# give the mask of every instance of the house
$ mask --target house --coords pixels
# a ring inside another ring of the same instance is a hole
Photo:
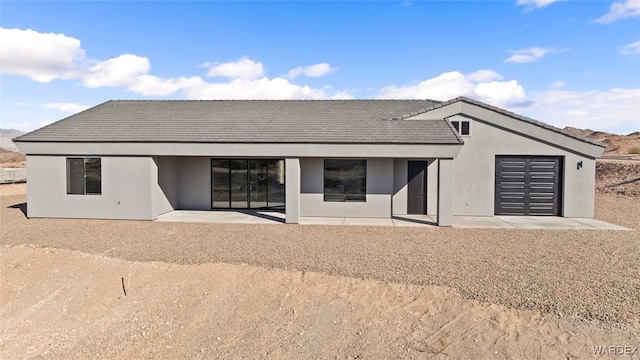
[[[288,223],[298,223],[300,217],[361,217],[384,218],[407,214],[428,214],[436,216],[439,226],[450,226],[454,215],[483,216],[504,215],[594,217],[595,159],[603,153],[604,145],[545,124],[471,99],[462,97],[444,102],[425,100],[230,100],[194,101],[109,101],[14,139],[27,158],[28,196],[28,217],[47,217],[151,220],[171,210],[252,209],[281,209]]]

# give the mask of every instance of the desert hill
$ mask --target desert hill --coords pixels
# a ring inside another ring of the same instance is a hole
[[[18,149],[13,142],[12,139],[25,133],[19,130],[11,129],[0,129],[0,148],[6,150],[14,152],[18,152]]]
[[[636,131],[626,135],[621,135],[587,129],[580,129],[572,127],[565,127],[564,130],[576,135],[585,137],[608,145],[603,155],[596,163],[596,193],[610,193],[633,198],[640,198],[640,132]]]
[[[25,155],[20,153],[7,150],[0,148],[0,168],[16,168],[25,167],[25,163],[26,159]]]
[[[0,168],[14,168],[25,167],[25,161],[26,159],[24,155],[18,152],[18,149],[12,140],[12,139],[25,133],[14,129],[0,129]]]
[[[596,131],[589,129],[580,129],[568,126],[564,128],[564,130],[573,134],[585,137],[595,141],[601,142],[607,145],[607,147],[603,156],[638,155],[640,154],[640,130],[626,135],[621,135],[609,133],[601,131]]]

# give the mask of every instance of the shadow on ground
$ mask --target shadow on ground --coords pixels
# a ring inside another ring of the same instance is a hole
[[[20,204],[16,204],[6,207],[9,208],[14,209],[18,209],[22,212],[26,219],[27,217],[28,219],[27,212],[27,203],[18,203]]]

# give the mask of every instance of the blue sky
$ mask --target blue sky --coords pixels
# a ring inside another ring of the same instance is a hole
[[[3,1],[0,5],[0,127],[29,131],[110,99],[229,99],[420,98],[443,100],[465,95],[557,126],[576,126],[625,134],[640,130],[640,0],[598,1],[516,0],[512,1],[396,1],[167,2],[59,2]]]

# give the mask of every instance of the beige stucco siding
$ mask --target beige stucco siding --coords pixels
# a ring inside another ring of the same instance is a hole
[[[211,157],[176,157],[178,176],[177,180],[178,186],[178,208],[190,210],[211,210]]]
[[[66,161],[67,157],[83,157],[74,155],[66,156],[40,156],[28,155],[27,160],[27,209],[29,217],[85,218],[106,219],[138,219],[149,220],[155,218],[153,211],[152,191],[153,173],[155,165],[151,157],[101,157],[101,179],[102,193],[98,195],[83,195],[67,194]]]
[[[153,208],[154,214],[159,215],[174,210],[178,207],[178,175],[177,158],[173,157],[154,157],[154,164],[156,169],[155,173],[157,178],[153,182],[153,189],[154,199]]]
[[[300,206],[300,216],[337,217],[358,217],[387,218],[391,217],[391,199],[393,191],[393,158],[367,158],[367,189],[366,202],[324,202],[324,158],[300,158],[301,183]]]

